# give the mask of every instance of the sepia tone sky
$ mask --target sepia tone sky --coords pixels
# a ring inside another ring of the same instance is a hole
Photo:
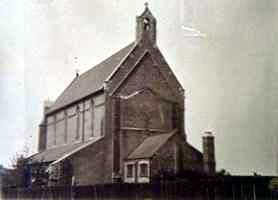
[[[179,0],[167,1],[149,0],[149,6],[158,22],[158,45],[173,70],[184,87],[186,92],[186,130],[189,142],[201,150],[201,137],[204,130],[212,130],[216,138],[216,147],[217,169],[224,168],[235,174],[251,174],[255,171],[260,174],[273,174],[277,172],[276,161],[278,145],[278,58],[277,54],[278,46],[278,0],[263,1],[259,0]],[[145,1],[111,0],[30,0],[24,3],[19,0],[1,0],[0,5],[0,45],[0,109],[2,114],[0,118],[1,135],[0,146],[0,163],[8,165],[11,157],[17,152],[22,151],[24,145],[30,146],[31,151],[35,152],[37,127],[42,117],[42,104],[45,99],[54,100],[74,77],[76,68],[82,73],[134,40],[135,34],[135,16],[142,13]]]

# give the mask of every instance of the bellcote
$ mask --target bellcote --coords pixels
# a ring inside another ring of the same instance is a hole
[[[145,3],[145,9],[143,13],[139,16],[136,17],[136,40],[137,42],[148,37],[148,38],[154,45],[156,42],[156,20],[153,16],[151,12],[148,7],[148,3]]]

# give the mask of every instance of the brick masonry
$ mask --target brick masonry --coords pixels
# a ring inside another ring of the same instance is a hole
[[[151,160],[151,176],[157,176],[162,171],[174,172],[174,173],[179,171],[180,170],[190,170],[199,171],[199,172],[203,171],[203,167],[202,154],[187,144],[183,137],[179,135],[175,135],[161,148],[160,148],[153,158]]]

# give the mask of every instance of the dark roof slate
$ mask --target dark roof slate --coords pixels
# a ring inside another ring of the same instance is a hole
[[[52,162],[67,156],[68,155],[72,155],[73,151],[74,153],[78,150],[82,150],[84,146],[85,147],[86,147],[94,143],[103,137],[99,137],[92,140],[90,140],[84,143],[77,143],[68,145],[60,146],[55,148],[51,148],[33,155],[32,156],[28,158],[29,164],[33,164],[43,162]]]
[[[47,113],[50,113],[58,109],[70,104],[98,91],[103,88],[103,84],[106,79],[111,75],[116,68],[121,62],[128,54],[134,46],[135,43],[133,42],[108,58],[94,67],[75,78],[56,100]]]
[[[51,148],[33,155],[34,156],[29,157],[29,163],[44,162],[51,162],[56,160],[68,153],[82,145],[83,144],[80,143],[71,145],[60,146],[56,148]]]
[[[148,137],[126,158],[128,159],[137,159],[146,158],[150,158],[167,142],[177,131],[175,130],[169,133],[164,133]]]

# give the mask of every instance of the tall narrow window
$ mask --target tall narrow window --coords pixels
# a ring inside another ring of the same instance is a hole
[[[103,136],[105,131],[104,128],[105,128],[104,121],[104,116],[101,120],[101,136]]]
[[[77,123],[76,130],[76,140],[78,140],[80,136],[79,134],[80,122],[80,108],[78,104],[76,108],[76,113],[77,117],[76,118],[77,122],[75,123]]]
[[[67,133],[68,135],[67,131],[68,133],[68,119],[67,110],[65,110],[64,113],[65,124],[64,135],[64,142],[66,145],[68,138]]]
[[[56,128],[56,115],[54,115],[54,123],[53,121],[54,129],[54,146],[56,146],[57,135],[56,131],[57,133]]]
[[[91,118],[91,135],[93,138],[94,134],[94,111],[95,113],[94,108],[95,104],[94,106],[94,100],[92,99],[90,104]]]
[[[82,142],[86,141],[85,140],[85,113],[86,111],[85,100],[82,104],[81,118],[80,119],[81,126],[80,129],[81,127],[80,131],[82,135],[81,138],[82,138]]]

